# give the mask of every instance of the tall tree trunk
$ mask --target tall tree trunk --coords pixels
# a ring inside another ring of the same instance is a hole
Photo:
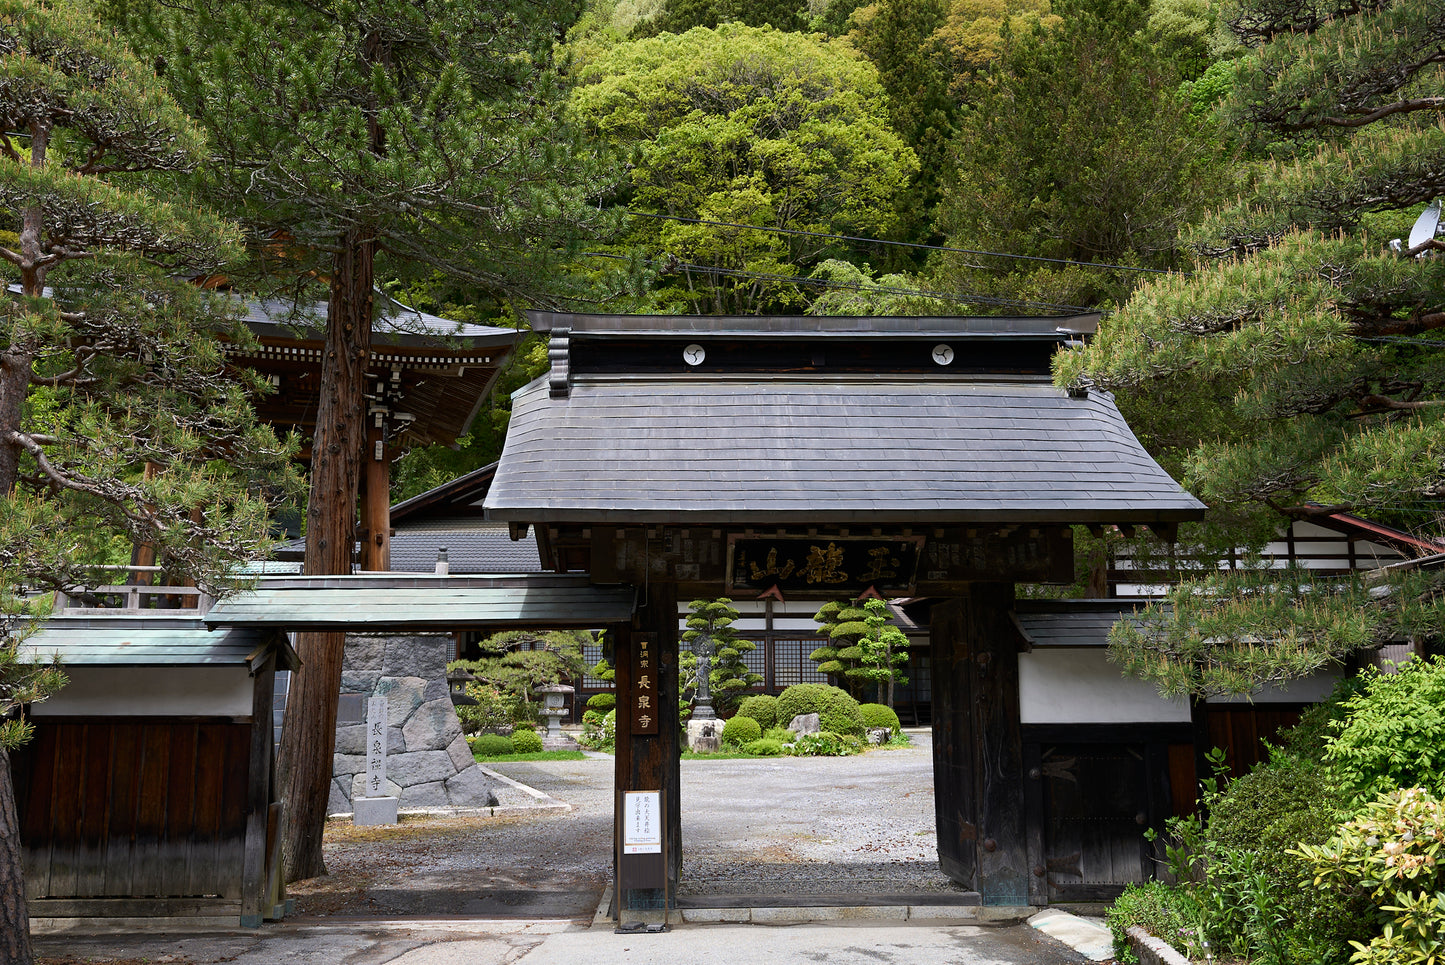
[[[376,242],[373,231],[354,229],[344,234],[331,281],[326,347],[323,361],[316,431],[313,441],[304,571],[308,576],[351,573],[361,454],[365,437],[365,379],[371,335],[373,266]],[[297,650],[303,666],[294,676],[286,706],[278,767],[279,782],[287,798],[287,819],[283,850],[287,882],[325,874],[321,846],[332,777],[337,709],[345,638],[343,633],[303,633],[297,635]]]
[[[0,746],[0,961],[8,965],[32,965],[32,952],[26,903],[18,817],[8,751]]]

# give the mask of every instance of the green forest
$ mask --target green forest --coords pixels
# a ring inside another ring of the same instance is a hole
[[[0,495],[0,707],[8,711],[59,686],[59,671],[14,664],[15,644],[46,598],[144,542],[168,561],[169,572],[216,592],[274,536],[276,513],[307,504],[294,441],[260,423],[249,401],[265,386],[226,365],[219,340],[247,341],[228,291],[328,303],[335,337],[366,329],[379,296],[462,321],[523,327],[525,309],[671,314],[1036,315],[1103,312],[1097,337],[1055,359],[1058,388],[1110,391],[1147,450],[1211,510],[1181,537],[1205,555],[1261,545],[1283,522],[1347,511],[1437,542],[1445,538],[1445,259],[1433,228],[1445,190],[1445,9],[1435,0],[417,0],[261,0],[193,5],[169,0],[0,0]],[[1300,676],[1388,639],[1437,644],[1445,623],[1445,578],[1436,566],[1366,582],[1216,575],[1114,637],[1116,661],[1173,696],[1247,692],[1260,682]],[[526,338],[460,449],[416,449],[393,467],[393,498],[405,498],[498,458],[512,391],[547,370],[545,344]],[[1364,756],[1347,727],[1420,714],[1409,696],[1372,688],[1339,698],[1326,753],[1347,764]],[[1389,813],[1360,811],[1377,785],[1343,777],[1308,816],[1332,832],[1342,820],[1414,820],[1438,803],[1396,798]],[[1340,960],[1302,931],[1212,920],[1256,961]],[[1298,882],[1365,871],[1309,849],[1291,857]],[[1236,887],[1259,901],[1287,899],[1221,858]],[[1413,962],[1388,930],[1360,961]],[[1433,912],[1412,908],[1438,946],[1445,900]],[[1086,557],[1127,536],[1079,533]],[[0,731],[0,766],[25,729],[9,722]],[[1320,913],[1279,904],[1261,922]],[[1294,784],[1284,755],[1271,780]],[[1439,768],[1419,779],[1439,794]]]

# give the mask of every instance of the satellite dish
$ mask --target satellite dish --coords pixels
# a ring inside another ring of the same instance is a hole
[[[1441,216],[1441,200],[1437,198],[1425,210],[1413,226],[1409,238],[1408,248],[1413,249],[1435,237]]]

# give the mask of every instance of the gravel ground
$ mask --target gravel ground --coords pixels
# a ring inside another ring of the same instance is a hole
[[[942,895],[962,892],[938,871],[934,832],[931,748],[927,732],[913,734],[914,746],[845,758],[690,760],[681,762],[683,866],[680,896],[774,896],[800,899],[839,895]],[[571,806],[571,811],[502,818],[435,818],[407,821],[395,828],[360,828],[338,823],[328,827],[325,854],[330,875],[291,887],[301,915],[388,916],[587,917],[595,907],[611,874],[613,765],[611,757],[597,756],[581,761],[500,763],[493,769]],[[502,795],[508,805],[533,800],[513,790]]]

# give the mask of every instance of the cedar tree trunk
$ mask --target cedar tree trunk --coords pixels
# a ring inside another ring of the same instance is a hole
[[[371,335],[373,266],[376,241],[372,232],[353,228],[342,237],[331,282],[328,323],[315,435],[313,441],[304,571],[308,575],[351,574],[361,452],[365,438],[365,379]],[[288,882],[325,874],[321,845],[332,778],[337,713],[345,635],[333,632],[297,634],[297,651],[303,666],[294,676],[285,711],[278,768],[280,785],[286,795],[287,817],[283,848],[285,875]]]

